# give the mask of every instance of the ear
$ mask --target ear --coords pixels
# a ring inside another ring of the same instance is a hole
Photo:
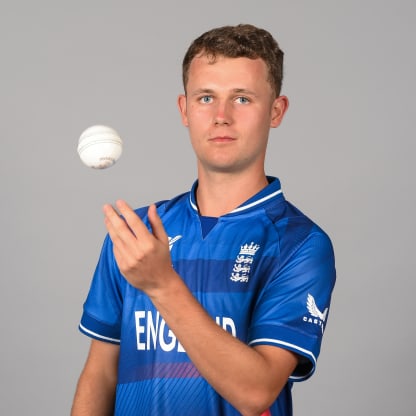
[[[272,105],[271,120],[270,126],[271,128],[275,128],[279,126],[289,106],[289,102],[287,97],[285,96],[279,96],[274,100]]]
[[[188,127],[187,108],[186,96],[182,94],[178,96],[178,98],[177,103],[179,111],[181,115],[182,124],[187,127]]]

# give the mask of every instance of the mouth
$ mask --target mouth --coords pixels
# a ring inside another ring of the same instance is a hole
[[[236,139],[232,137],[228,136],[217,136],[209,139],[209,141],[217,143],[227,143],[235,141]]]

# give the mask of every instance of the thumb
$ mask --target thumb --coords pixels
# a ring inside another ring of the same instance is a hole
[[[162,222],[157,212],[157,210],[155,204],[153,204],[149,206],[148,213],[148,217],[152,230],[152,232],[156,239],[162,242],[167,243],[168,241],[168,237],[165,230]]]

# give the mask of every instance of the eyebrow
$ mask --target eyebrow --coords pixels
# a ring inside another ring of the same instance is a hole
[[[232,93],[237,94],[242,94],[254,96],[258,95],[254,92],[248,89],[242,88],[235,88],[231,90]],[[196,96],[202,94],[213,94],[216,92],[212,89],[208,88],[200,88],[192,92],[191,96]]]
[[[201,88],[192,92],[191,96],[196,96],[202,94],[210,94],[214,93],[214,90],[206,88]]]
[[[235,93],[240,94],[244,94],[254,96],[258,95],[255,92],[248,89],[242,88],[237,88],[232,91]]]

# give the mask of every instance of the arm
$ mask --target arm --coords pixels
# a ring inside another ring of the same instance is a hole
[[[119,346],[95,340],[92,340],[88,357],[86,363],[79,380],[71,412],[71,416],[97,416],[112,415],[114,410],[115,389],[117,380],[117,369],[119,350]]]
[[[277,347],[264,345],[251,348],[221,328],[204,310],[180,279],[172,279],[169,285],[160,291],[155,291],[151,298],[154,304],[182,344],[188,355],[201,374],[215,390],[235,407],[244,415],[258,415],[272,404],[286,383],[297,364],[297,356],[291,352]]]
[[[121,272],[132,285],[146,293],[152,301],[185,349],[188,355],[198,370],[214,389],[244,415],[258,415],[270,406],[286,383],[297,364],[297,356],[291,352],[277,347],[263,345],[252,348],[235,338],[217,325],[194,297],[178,274],[172,269],[167,236],[154,206],[149,207],[149,219],[152,229],[152,234],[134,212],[123,201],[118,201],[117,206],[126,221],[121,219],[111,206],[104,207],[106,225],[113,243],[114,254]]]

